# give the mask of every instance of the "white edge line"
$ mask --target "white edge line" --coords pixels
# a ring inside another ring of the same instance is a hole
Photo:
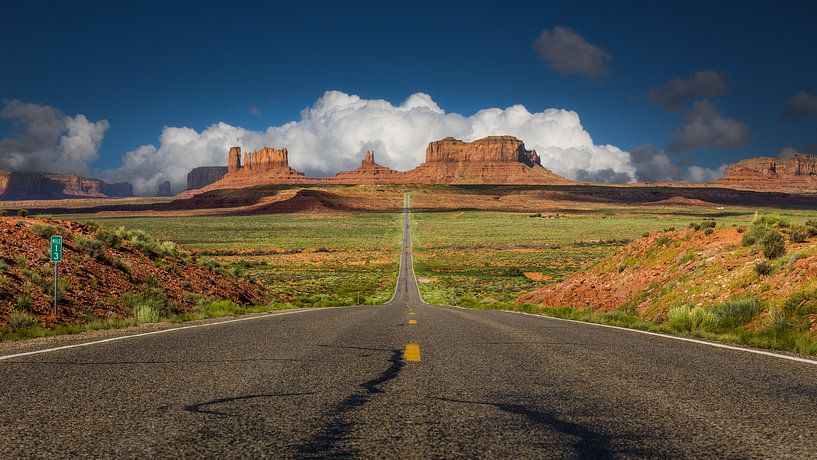
[[[536,317],[541,319],[563,321],[624,331],[643,334],[661,338],[681,341],[714,347],[750,353],[804,363],[813,365],[817,365],[817,360],[781,354],[768,351],[751,348],[729,345],[690,338],[671,335],[637,329],[591,322],[587,321],[575,320],[556,317],[543,314],[539,314],[509,310],[493,310],[496,311],[518,314]],[[446,307],[475,311],[478,310],[459,306],[449,305],[442,305]]]
[[[255,316],[251,316],[213,322],[178,327],[121,336],[98,340],[31,351],[2,356],[0,356],[0,361],[63,350],[83,347],[122,340],[185,330],[189,329],[207,327],[232,323],[300,313],[312,312],[326,310],[342,308],[350,308],[347,306],[341,307],[327,307],[308,309],[303,309],[271,313]]]

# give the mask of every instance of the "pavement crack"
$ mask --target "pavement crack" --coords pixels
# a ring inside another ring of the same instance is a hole
[[[329,421],[320,432],[298,448],[301,455],[312,457],[323,457],[329,455],[336,457],[354,457],[356,453],[348,449],[338,449],[338,444],[348,433],[351,429],[353,424],[349,417],[350,413],[361,408],[370,401],[373,396],[384,392],[383,385],[397,377],[405,364],[402,358],[402,350],[392,350],[388,368],[376,377],[359,385],[362,391],[357,391],[347,397],[325,415]]]

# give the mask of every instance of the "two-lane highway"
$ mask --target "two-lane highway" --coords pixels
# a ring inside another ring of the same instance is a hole
[[[4,457],[157,457],[334,456],[387,457],[607,457],[611,456],[742,457],[817,457],[817,365],[635,332],[500,311],[478,311],[423,304],[419,294],[411,263],[410,223],[407,210],[400,272],[394,298],[387,305],[291,312],[8,358],[0,357],[0,454]]]

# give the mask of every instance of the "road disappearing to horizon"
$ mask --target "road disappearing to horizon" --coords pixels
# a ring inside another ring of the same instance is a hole
[[[418,458],[441,457],[759,457],[817,457],[817,365],[592,325],[500,311],[468,310],[422,303],[412,267],[411,224],[407,197],[399,274],[393,299],[386,305],[294,311],[221,322],[69,348],[45,350],[27,355],[0,354],[0,456],[5,457],[258,457],[308,457],[341,456]]]

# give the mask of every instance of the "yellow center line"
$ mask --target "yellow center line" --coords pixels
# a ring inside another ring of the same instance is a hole
[[[417,324],[417,320],[412,319],[408,321],[408,324],[412,325]]]
[[[410,343],[405,346],[404,355],[404,360],[407,362],[417,362],[421,361],[420,348],[418,344]]]

